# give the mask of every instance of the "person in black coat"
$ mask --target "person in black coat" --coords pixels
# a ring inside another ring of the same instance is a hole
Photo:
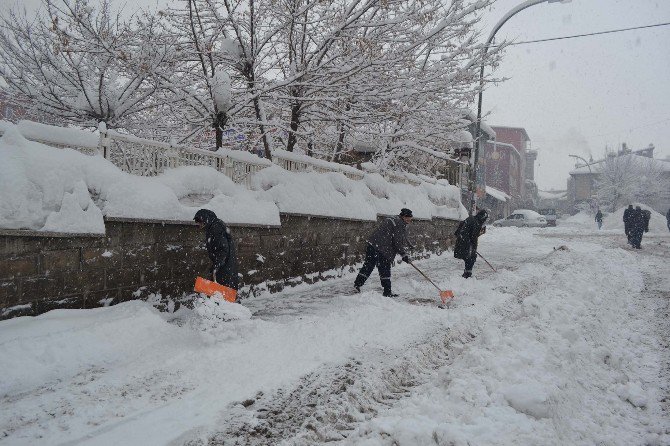
[[[486,210],[481,210],[474,216],[470,216],[460,223],[455,233],[456,239],[454,249],[454,258],[465,260],[465,267],[463,277],[468,278],[472,276],[472,269],[476,261],[477,257],[478,237],[486,232],[486,228],[484,224],[489,216]]]
[[[644,210],[642,211],[644,218],[645,224],[644,228],[644,232],[649,232],[649,225],[651,217],[651,211],[649,210]]]
[[[597,223],[599,231],[600,230],[602,226],[603,220],[603,215],[600,209],[599,208],[595,216],[595,220]]]
[[[631,244],[631,237],[630,233],[631,223],[631,218],[634,211],[633,205],[631,203],[624,211],[623,215],[623,219],[625,231],[625,233],[628,239],[628,243]]]
[[[630,240],[633,247],[637,249],[641,249],[641,242],[646,225],[646,218],[640,206],[637,206],[631,215],[630,222]]]
[[[212,264],[210,271],[211,277],[215,282],[238,291],[239,283],[235,244],[231,236],[228,228],[223,221],[219,219],[213,211],[205,209],[199,209],[194,217],[194,221],[205,230],[205,246]]]
[[[413,215],[411,209],[403,208],[398,216],[385,218],[367,240],[366,253],[364,262],[362,267],[354,282],[354,287],[358,293],[376,265],[380,276],[380,280],[383,288],[383,295],[389,297],[398,296],[392,292],[391,285],[391,264],[396,254],[400,254],[404,262],[409,263],[410,261],[403,246],[407,243],[407,225],[412,221]]]

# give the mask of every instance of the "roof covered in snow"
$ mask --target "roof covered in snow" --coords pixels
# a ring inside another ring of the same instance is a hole
[[[539,197],[543,199],[559,199],[564,198],[568,195],[566,190],[554,191],[545,191],[539,190],[538,193]]]
[[[632,159],[636,162],[646,162],[646,160],[653,160],[663,172],[670,172],[670,162],[669,160],[647,157],[633,152],[625,155],[619,155],[618,158],[624,159],[633,157]],[[593,173],[598,173],[606,159],[602,159],[591,163],[588,165],[582,165],[570,171],[569,175],[581,175]]]
[[[490,186],[486,186],[486,193],[490,196],[497,200],[504,202],[505,202],[512,197],[500,190]]]

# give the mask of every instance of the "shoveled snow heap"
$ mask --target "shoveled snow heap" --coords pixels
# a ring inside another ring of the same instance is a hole
[[[651,218],[649,224],[649,233],[657,233],[664,234],[668,233],[667,221],[664,215],[657,212],[647,205],[640,203],[633,203],[633,208],[640,206],[642,210],[649,210],[651,213]],[[627,206],[619,209],[615,212],[606,216],[603,222],[603,229],[624,231],[623,214]]]
[[[209,167],[193,166],[172,169],[156,177],[141,177],[125,173],[100,156],[89,156],[70,149],[57,149],[25,139],[16,126],[5,124],[4,135],[0,140],[0,229],[30,229],[43,231],[104,233],[103,216],[116,217],[188,221],[200,207],[211,209],[227,223],[280,225],[279,212],[373,220],[379,215],[396,215],[402,207],[410,207],[417,218],[446,217],[460,220],[468,214],[459,200],[459,189],[444,182],[434,185],[425,182],[418,186],[390,183],[377,174],[367,174],[363,180],[354,181],[341,173],[290,172],[273,165],[260,171],[251,178],[253,191],[233,182],[229,177]]]

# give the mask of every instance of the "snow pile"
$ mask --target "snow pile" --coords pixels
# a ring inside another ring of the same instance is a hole
[[[0,121],[0,134],[9,129],[14,127],[27,139],[33,140],[46,141],[60,145],[91,148],[97,148],[99,144],[99,136],[98,132],[92,132],[75,128],[68,128],[44,124],[26,120],[20,120],[16,126],[10,122],[4,121]]]
[[[128,174],[101,157],[84,155],[71,149],[55,149],[26,139],[13,127],[9,127],[0,141],[0,227],[11,229],[30,229],[46,231],[104,233],[103,215],[113,217],[176,220],[191,220],[197,209],[202,207],[211,209],[228,223],[250,223],[279,224],[279,214],[276,205],[260,195],[232,182],[227,176],[208,167],[184,167],[171,170],[158,177],[141,177]],[[181,203],[194,196],[199,197],[199,206],[188,206]]]
[[[364,185],[349,179],[341,173],[291,172],[283,169],[278,166],[273,166],[262,170],[253,175],[251,179],[251,186],[253,190],[262,191],[274,200],[280,212],[331,217],[340,217],[375,221],[377,214],[375,208],[371,207],[366,199]]]
[[[423,182],[418,186],[390,183],[378,174],[365,174],[363,180],[353,180],[338,172],[290,172],[252,154],[227,150],[221,152],[239,160],[267,166],[251,176],[251,190],[235,183],[225,174],[205,166],[188,166],[172,169],[156,177],[141,177],[125,173],[102,157],[85,155],[70,149],[56,149],[26,139],[16,126],[7,125],[0,143],[0,228],[51,231],[104,233],[103,216],[181,221],[190,221],[198,208],[212,209],[226,223],[280,225],[279,212],[374,221],[378,215],[396,215],[404,207],[412,209],[416,218],[428,219],[435,217],[462,219],[468,215],[459,200],[460,190],[442,180],[434,184]],[[342,170],[352,169],[361,174],[357,169],[342,165]]]
[[[195,299],[194,304],[194,315],[197,316],[191,319],[194,323],[194,327],[202,330],[209,330],[217,327],[222,323],[237,320],[246,320],[251,319],[251,311],[246,307],[237,303],[232,303],[224,299],[220,294],[216,293],[211,297],[201,296]]]
[[[265,192],[275,201],[281,212],[323,216],[340,217],[374,221],[378,215],[397,215],[401,208],[410,208],[415,218],[429,219],[435,217],[462,219],[467,216],[467,212],[460,202],[460,193],[457,187],[441,182],[435,185],[423,181],[419,186],[399,183],[390,183],[380,175],[375,173],[366,173],[363,180],[352,180],[341,173],[291,172],[274,165],[257,173],[252,176],[252,189]]]
[[[647,205],[640,203],[633,203],[633,208],[640,206],[642,210],[649,210],[651,213],[651,218],[649,224],[649,233],[655,233],[666,234],[668,233],[667,222],[665,216],[657,212]],[[624,231],[623,214],[627,206],[626,206],[619,209],[615,212],[606,216],[603,221],[603,228],[610,230]]]
[[[570,227],[576,229],[585,229],[583,228],[597,229],[597,225],[595,221],[595,215],[587,211],[582,210],[576,214],[568,217],[567,218],[563,218],[557,221],[557,227],[560,227],[560,229],[564,229],[566,227]]]

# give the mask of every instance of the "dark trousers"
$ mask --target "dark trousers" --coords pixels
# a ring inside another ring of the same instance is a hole
[[[629,235],[630,242],[633,247],[639,249],[641,248],[641,243],[643,235],[643,231],[639,230],[633,230],[629,232],[630,237]]]
[[[627,237],[628,243],[631,244],[631,233],[629,224],[625,223],[624,222],[625,229],[625,233]]]
[[[355,286],[361,287],[365,283],[375,266],[377,267],[379,273],[381,284],[385,293],[391,293],[391,259],[386,258],[383,254],[380,253],[371,245],[367,243],[365,260],[361,269],[354,282]]]
[[[472,270],[477,258],[476,256],[464,259],[465,265],[464,275],[466,273],[471,274]]]

